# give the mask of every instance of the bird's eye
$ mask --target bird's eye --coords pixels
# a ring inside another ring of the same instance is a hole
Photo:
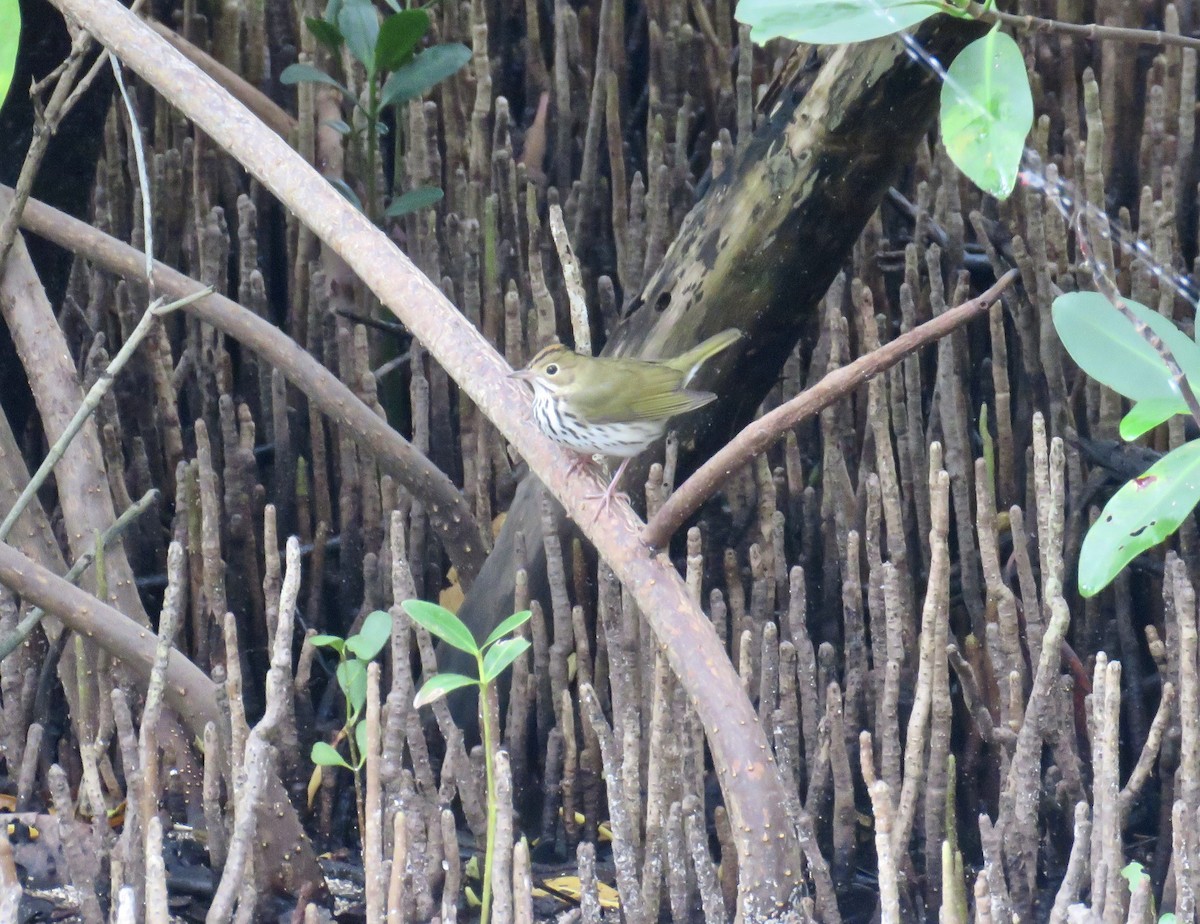
[[[546,374],[552,376],[557,374],[559,370],[559,366],[553,363],[548,365],[545,370]]]

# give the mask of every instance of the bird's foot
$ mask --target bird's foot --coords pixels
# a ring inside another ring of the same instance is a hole
[[[570,464],[567,473],[568,478],[574,475],[582,473],[594,467],[591,455],[580,454],[576,454]]]
[[[619,498],[628,504],[630,499],[627,493],[616,490],[625,470],[631,460],[625,458],[614,474],[606,489],[598,494],[589,494],[584,498],[588,500],[599,500],[600,502],[592,522],[595,523],[603,513],[611,507],[614,502]]]
[[[585,495],[585,499],[590,501],[594,500],[600,502],[591,522],[596,522],[604,512],[609,510],[618,499],[628,505],[630,496],[625,492],[616,490],[617,479],[614,478],[607,488],[602,492]]]

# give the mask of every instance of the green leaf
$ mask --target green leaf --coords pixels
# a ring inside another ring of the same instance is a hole
[[[471,654],[476,654],[480,651],[470,631],[455,614],[438,605],[419,600],[407,600],[402,603],[402,607],[414,621],[432,634],[458,649]]]
[[[1078,292],[1061,295],[1053,302],[1052,317],[1056,330],[1067,351],[1084,372],[1120,394],[1138,402],[1153,400],[1160,402],[1176,402],[1176,413],[1187,413],[1186,405],[1180,396],[1162,359],[1127,319],[1100,294]],[[1164,316],[1127,298],[1125,303],[1131,312],[1157,334],[1171,351],[1193,387],[1200,382],[1200,347]]]
[[[486,649],[499,639],[511,633],[529,620],[532,614],[531,610],[524,610],[516,613],[507,618],[494,628],[483,644],[482,648]]]
[[[392,201],[385,212],[385,217],[400,217],[420,210],[429,207],[442,199],[444,195],[443,190],[437,187],[419,187],[403,194]]]
[[[1177,414],[1186,412],[1186,405],[1181,398],[1153,398],[1138,401],[1120,422],[1119,432],[1122,439],[1128,441],[1135,440],[1144,434]]]
[[[531,647],[530,640],[523,638],[513,638],[498,642],[485,654],[483,669],[483,678],[487,683],[495,679],[517,658]]]
[[[366,617],[359,632],[347,640],[345,647],[363,661],[370,661],[375,658],[389,639],[392,628],[392,618],[390,614],[377,609]]]
[[[338,15],[337,24],[352,54],[370,73],[374,74],[375,60],[375,51],[380,29],[378,14],[370,0],[345,0]]]
[[[736,18],[751,27],[751,40],[758,44],[780,37],[811,44],[838,44],[865,41],[894,33],[913,26],[943,9],[943,5],[931,0],[742,0],[737,5]]]
[[[1137,861],[1132,861],[1120,870],[1121,876],[1126,879],[1131,893],[1135,890],[1140,881],[1148,877],[1144,865]]]
[[[0,106],[1,108],[9,92],[14,74],[22,27],[19,0],[0,0]]]
[[[380,97],[381,108],[421,96],[431,87],[457,72],[471,59],[471,51],[466,46],[456,43],[435,45],[423,51],[410,62],[391,74],[385,84]]]
[[[351,715],[356,716],[360,713],[366,701],[367,687],[367,668],[365,662],[356,659],[342,661],[338,666],[336,676],[349,705]]]
[[[340,766],[348,769],[352,769],[349,764],[335,748],[326,742],[318,741],[312,747],[310,756],[313,763],[320,766]]]
[[[328,178],[331,185],[359,211],[363,211],[361,200],[345,181],[339,178]]]
[[[313,646],[334,648],[340,655],[344,648],[345,642],[342,638],[334,635],[321,634],[312,636],[310,642]]]
[[[471,685],[477,685],[478,681],[464,675],[449,673],[451,674],[439,674],[432,677],[424,684],[414,699],[414,708],[420,708],[436,701],[454,690]]]
[[[983,190],[999,198],[1005,198],[1015,186],[1027,136],[1033,121],[1033,102],[1022,54],[1016,41],[994,28],[989,34],[973,42],[960,52],[951,65],[941,88],[941,129],[943,144],[952,160],[964,174]]]
[[[320,124],[330,127],[339,134],[345,136],[350,135],[353,131],[352,127],[342,119],[328,119]]]
[[[398,0],[385,0],[388,6],[395,12],[401,12],[403,9]]]
[[[419,43],[424,37],[430,26],[429,15],[424,10],[416,9],[402,11],[388,17],[383,21],[375,47],[376,73],[394,72],[407,63]]]
[[[333,55],[337,55],[344,40],[342,34],[334,23],[323,19],[311,17],[305,17],[304,21],[306,26],[315,39]]]
[[[1175,449],[1157,462],[1140,477],[1132,479],[1113,496],[1086,535],[1080,553],[1078,584],[1083,597],[1093,596],[1109,584],[1132,559],[1174,533],[1200,500],[1200,439]]]
[[[290,64],[281,74],[280,79],[281,83],[289,85],[304,82],[319,83],[337,88],[346,97],[353,98],[352,92],[331,76],[312,65],[303,63]]]
[[[359,755],[359,766],[365,763],[368,745],[367,734],[368,730],[366,721],[357,724],[354,730],[356,747]]]

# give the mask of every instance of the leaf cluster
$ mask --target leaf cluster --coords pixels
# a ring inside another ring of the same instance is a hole
[[[1032,95],[1022,54],[1015,41],[997,27],[962,50],[946,70],[936,67],[943,80],[940,102],[940,125],[943,144],[955,165],[982,190],[1003,199],[1014,189],[1033,119]],[[752,0],[740,0],[737,9],[737,19],[751,27],[751,39],[760,43],[780,37],[811,44],[841,44],[867,41],[907,30],[939,12],[970,19],[972,15],[967,0]],[[922,51],[909,39],[910,48],[918,55]]]
[[[1162,355],[1103,294],[1077,291],[1057,297],[1052,308],[1053,323],[1064,347],[1083,372],[1135,403],[1119,424],[1122,438],[1131,441],[1174,416],[1190,411]],[[1200,501],[1200,440],[1193,440],[1169,452],[1139,477],[1132,479],[1114,494],[1086,535],[1080,553],[1078,584],[1081,595],[1090,597],[1106,587],[1127,564],[1137,556],[1172,535]],[[1200,345],[1161,314],[1132,300],[1125,300],[1126,309],[1168,348],[1193,390],[1200,386]]]
[[[454,673],[437,674],[427,680],[415,697],[414,704],[417,708],[432,703],[456,689],[467,686],[486,686],[497,678],[530,647],[530,642],[522,637],[505,638],[531,618],[531,611],[525,610],[513,614],[496,626],[482,644],[478,644],[468,627],[452,612],[436,604],[418,600],[406,600],[402,607],[416,623],[449,645],[475,657],[478,664],[478,676],[474,678]]]
[[[368,126],[381,136],[387,132],[379,117],[383,109],[420,98],[427,91],[462,68],[471,58],[471,50],[461,43],[443,43],[421,48],[432,23],[426,8],[402,9],[396,0],[386,0],[393,12],[381,21],[372,0],[329,0],[323,18],[305,17],[306,28],[336,61],[341,58],[344,48],[365,69],[371,93],[363,103],[344,83],[314,65],[299,62],[286,68],[279,79],[286,84],[309,82],[335,87],[351,105],[362,112]],[[398,217],[432,205],[444,196],[438,187],[420,187],[395,198],[386,211],[386,217]],[[339,190],[361,210],[357,196],[343,183],[337,183]],[[351,134],[354,130],[344,121],[328,123],[341,134]]]
[[[324,741],[315,742],[310,757],[317,766],[338,766],[357,771],[361,768],[366,750],[366,724],[360,721],[366,704],[368,677],[367,666],[379,653],[390,638],[393,618],[385,611],[374,611],[365,618],[359,632],[344,639],[335,635],[315,635],[310,640],[313,645],[333,649],[339,656],[336,678],[345,698],[347,715],[342,734],[354,736],[353,763],[346,760],[334,746]]]

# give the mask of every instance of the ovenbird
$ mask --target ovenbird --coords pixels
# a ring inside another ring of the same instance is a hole
[[[586,456],[599,455],[622,457],[622,461],[604,493],[588,497],[602,500],[597,516],[616,498],[616,488],[629,462],[664,434],[669,420],[676,415],[702,407],[718,397],[711,392],[690,390],[687,386],[703,363],[740,340],[743,335],[738,329],[728,329],[713,336],[676,358],[658,361],[610,357],[593,358],[579,354],[558,343],[543,348],[525,368],[511,375],[529,383],[534,390],[533,409],[537,426],[552,439]]]

